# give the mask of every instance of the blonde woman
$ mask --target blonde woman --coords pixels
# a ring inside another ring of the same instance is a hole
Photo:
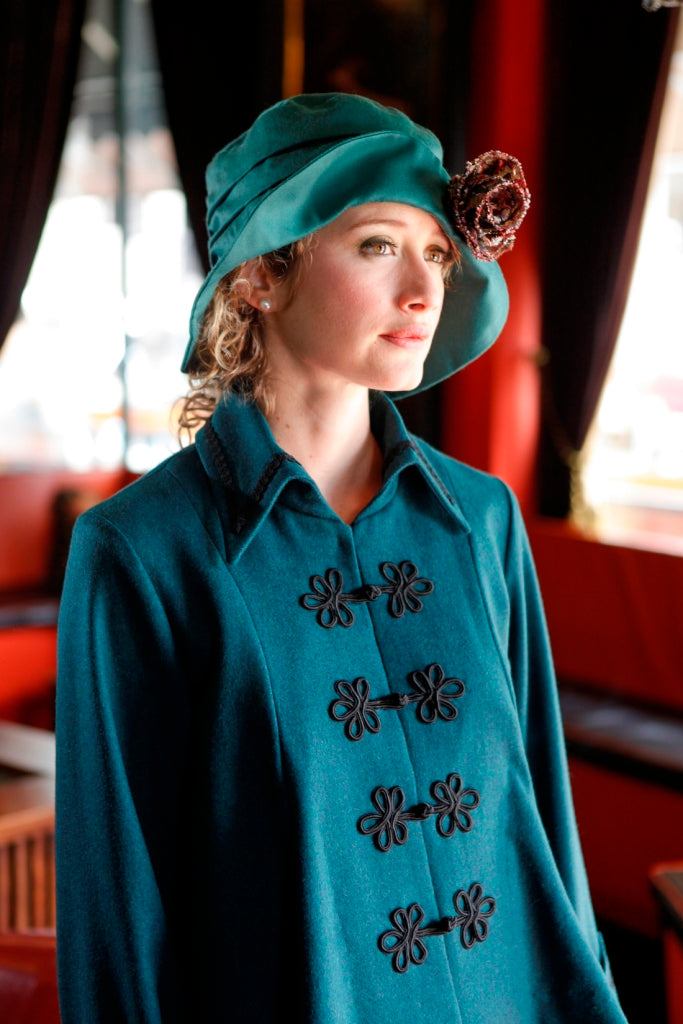
[[[498,264],[529,201],[517,161],[494,151],[451,179],[434,136],[398,111],[350,94],[296,96],[265,111],[247,132],[216,155],[207,172],[211,270],[196,299],[184,367],[192,378],[182,424],[197,430],[196,442],[78,521],[61,609],[58,696],[58,947],[63,1024],[298,1021],[319,1024],[498,1024],[624,1024],[596,928],[574,821],[553,672],[536,581],[517,504],[504,483],[451,460],[408,433],[392,399],[434,385],[492,345],[506,320],[508,294]]]

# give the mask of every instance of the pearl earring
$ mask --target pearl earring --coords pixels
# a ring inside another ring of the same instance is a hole
[[[260,307],[262,311],[267,312],[271,309],[271,303],[268,299],[263,299],[260,303]]]

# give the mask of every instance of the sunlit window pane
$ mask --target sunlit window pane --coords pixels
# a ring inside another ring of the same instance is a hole
[[[675,547],[675,537],[683,538],[683,23],[682,19],[671,70],[636,263],[624,319],[607,381],[587,448],[588,454],[584,476],[585,498],[596,515],[597,532],[618,537],[651,531],[670,536]]]
[[[202,276],[188,223],[184,196],[180,188],[172,140],[167,127],[148,4],[142,0],[123,0],[123,22],[115,24],[113,0],[91,0],[86,18],[76,95],[56,189],[16,322],[0,354],[0,469],[11,470],[43,465],[62,465],[77,470],[122,466],[140,472],[150,468],[177,447],[170,418],[174,402],[187,388],[180,370],[192,300]],[[123,150],[118,135],[124,126]]]

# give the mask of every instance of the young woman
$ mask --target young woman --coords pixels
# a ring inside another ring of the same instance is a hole
[[[79,520],[74,535],[61,608],[58,695],[58,949],[63,1023],[277,1021],[356,1024],[624,1023],[596,929],[574,822],[553,672],[535,576],[517,504],[502,482],[454,462],[408,433],[392,401],[452,374],[491,345],[505,322],[508,295],[495,257],[510,246],[529,199],[519,164],[503,154],[490,153],[450,180],[436,138],[397,111],[354,95],[326,94],[291,98],[271,108],[213,159],[207,174],[211,270],[196,300],[184,367],[193,379],[182,422],[198,429],[196,442]]]

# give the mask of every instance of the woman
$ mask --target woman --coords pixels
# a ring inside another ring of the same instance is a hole
[[[466,175],[449,180],[436,138],[402,114],[355,95],[298,96],[273,107],[215,157],[207,173],[212,268],[196,300],[184,366],[194,381],[182,415],[185,427],[205,422],[192,445],[81,519],[75,530],[61,609],[58,696],[58,944],[63,1023],[120,1021],[396,1022],[623,1022],[596,930],[574,822],[551,661],[534,573],[517,505],[503,483],[450,460],[408,434],[386,391],[400,397],[441,380],[485,350],[500,332],[508,309],[505,283],[493,258],[509,247],[529,200],[520,166],[500,153],[470,164]]]

